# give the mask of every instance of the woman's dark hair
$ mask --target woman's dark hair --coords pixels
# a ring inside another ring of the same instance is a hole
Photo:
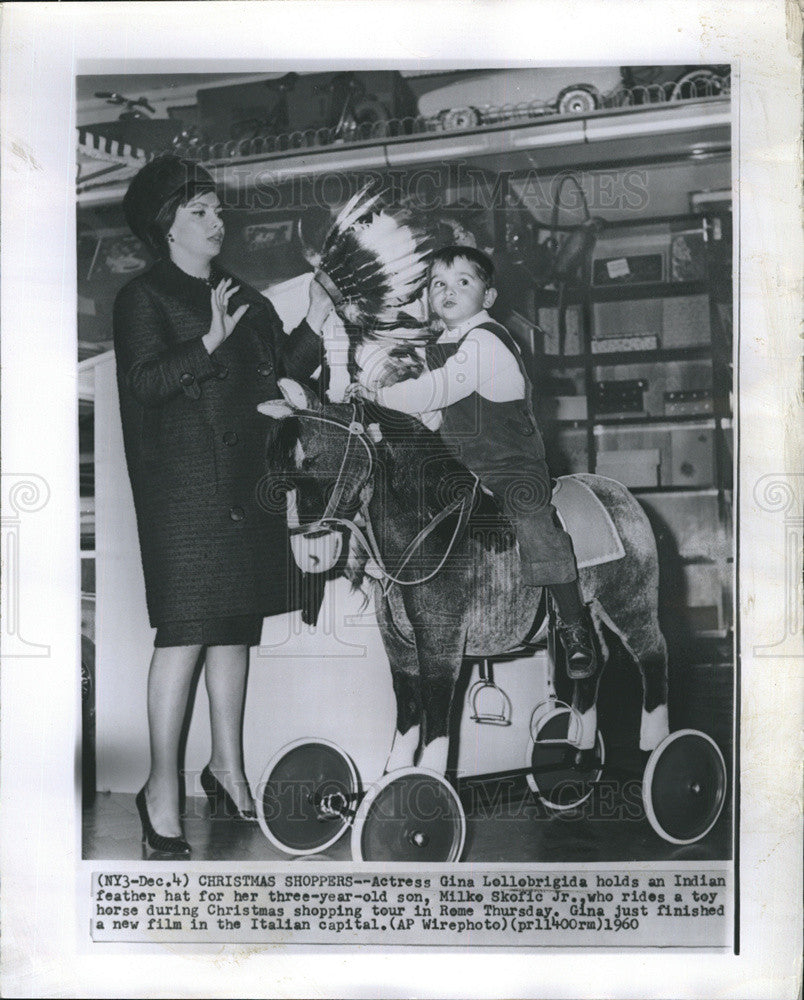
[[[183,187],[169,197],[161,207],[153,220],[146,228],[144,235],[144,240],[149,249],[159,258],[169,256],[169,247],[167,239],[167,235],[174,222],[178,208],[185,205],[198,196],[216,190],[214,184],[208,184],[201,182]]]
[[[492,261],[485,253],[471,246],[457,245],[451,245],[436,250],[431,256],[429,265],[428,282],[432,276],[433,268],[438,264],[450,267],[459,259],[468,260],[475,268],[478,275],[485,284],[487,289],[494,285],[494,267]]]

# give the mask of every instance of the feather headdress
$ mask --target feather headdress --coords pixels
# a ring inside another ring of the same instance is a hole
[[[382,206],[379,194],[369,194],[370,185],[357,192],[342,209],[327,234],[320,254],[307,257],[317,269],[316,278],[331,295],[337,312],[346,323],[361,327],[365,334],[382,337],[394,330],[394,340],[421,338],[423,322],[403,309],[418,297],[426,282],[429,242],[423,231]]]

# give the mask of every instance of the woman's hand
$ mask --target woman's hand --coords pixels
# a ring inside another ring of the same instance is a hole
[[[207,350],[210,354],[227,339],[249,307],[246,303],[237,308],[233,314],[228,315],[228,306],[230,298],[238,291],[240,286],[234,285],[231,279],[224,279],[211,292],[211,300],[212,318],[209,331],[202,339]]]
[[[320,335],[325,321],[333,307],[333,302],[330,296],[321,284],[314,277],[309,284],[309,304],[306,319],[308,324],[315,333]]]

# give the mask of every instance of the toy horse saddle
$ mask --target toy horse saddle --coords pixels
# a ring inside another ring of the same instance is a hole
[[[587,483],[578,476],[571,475],[558,478],[552,496],[552,502],[565,529],[572,538],[578,569],[586,568],[618,560],[626,555],[623,544],[609,512]]]

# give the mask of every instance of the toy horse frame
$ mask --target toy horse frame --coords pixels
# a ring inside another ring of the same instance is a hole
[[[396,729],[385,772],[415,765],[443,775],[447,766],[449,717],[456,681],[464,658],[480,659],[512,651],[531,633],[542,596],[542,589],[523,586],[518,550],[510,528],[492,499],[446,450],[439,438],[415,420],[370,404],[322,404],[298,384],[282,379],[283,400],[263,404],[262,411],[276,419],[269,448],[270,473],[283,476],[294,493],[292,530],[321,538],[321,528],[342,527],[380,570],[375,592],[377,618],[390,663],[397,708]],[[616,481],[584,474],[579,477],[602,502],[620,536],[625,554],[619,560],[580,570],[580,584],[600,643],[596,673],[573,684],[573,744],[583,751],[594,747],[597,729],[596,696],[611,634],[617,636],[642,673],[643,689],[640,748],[650,752],[668,735],[666,646],[658,622],[658,561],[654,537],[646,515],[629,491]]]

